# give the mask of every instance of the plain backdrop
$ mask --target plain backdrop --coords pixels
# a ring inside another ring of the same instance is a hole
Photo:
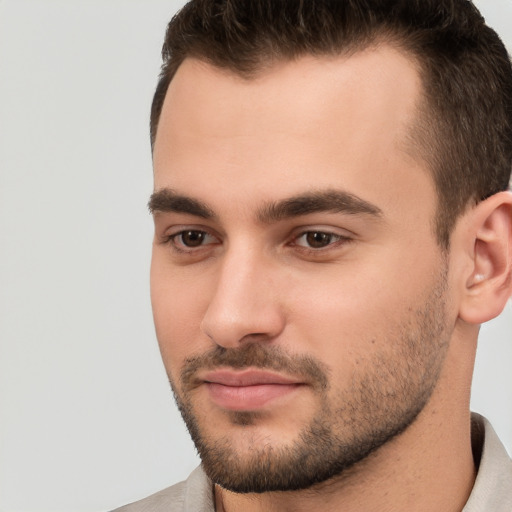
[[[150,103],[160,63],[160,49],[166,24],[182,2],[169,0],[0,0],[0,510],[7,512],[87,512],[104,511],[145,496],[186,477],[199,461],[174,405],[159,356],[151,318],[148,279],[152,223],[145,204],[152,189],[148,123]],[[512,310],[510,303],[502,317],[483,327],[473,391],[473,408],[489,416],[508,448],[512,452]],[[484,14],[512,49],[512,0],[480,0]]]

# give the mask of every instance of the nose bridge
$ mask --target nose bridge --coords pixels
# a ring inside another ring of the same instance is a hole
[[[241,341],[255,336],[259,339],[270,339],[276,336],[282,328],[283,323],[278,296],[274,287],[274,281],[272,277],[272,262],[248,243],[238,243],[227,250],[219,267],[216,286],[201,325],[202,331],[216,343],[227,348],[237,346]]]

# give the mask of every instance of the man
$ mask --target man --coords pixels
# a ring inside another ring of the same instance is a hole
[[[153,103],[151,125],[155,188],[149,204],[156,225],[150,285],[157,337],[176,400],[203,462],[187,480],[120,511],[377,511],[512,511],[512,463],[487,420],[469,413],[470,386],[479,325],[499,315],[512,291],[512,194],[507,192],[512,164],[512,70],[505,48],[471,3],[465,0],[201,0],[190,2],[169,24],[163,51],[164,65]]]

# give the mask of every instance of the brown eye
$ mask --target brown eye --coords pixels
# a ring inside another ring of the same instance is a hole
[[[318,232],[312,231],[304,234],[304,240],[306,244],[310,247],[315,249],[322,248],[328,246],[332,242],[334,237],[332,233]]]
[[[350,237],[345,236],[334,232],[317,230],[310,230],[308,231],[304,231],[294,239],[292,245],[296,246],[305,250],[314,251],[319,253],[324,249],[326,250],[331,248],[340,247],[346,243],[350,242]]]
[[[177,236],[182,244],[187,247],[197,247],[201,246],[204,242],[206,237],[206,233],[202,231],[192,230],[188,230],[190,231],[185,231],[181,233]]]

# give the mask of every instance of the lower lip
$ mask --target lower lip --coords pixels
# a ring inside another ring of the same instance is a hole
[[[302,385],[298,384],[267,384],[244,386],[228,386],[216,383],[206,383],[211,398],[214,403],[220,407],[228,410],[245,411],[255,410],[263,407],[271,402],[275,401],[292,393]]]

